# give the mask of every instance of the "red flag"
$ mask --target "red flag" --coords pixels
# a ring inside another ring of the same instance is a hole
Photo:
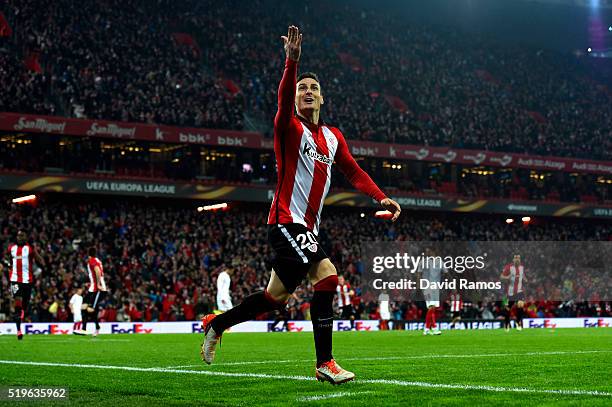
[[[39,73],[43,72],[42,68],[39,62],[39,58],[40,54],[37,52],[30,52],[30,54],[24,59],[24,63],[29,70]]]
[[[12,29],[9,24],[2,12],[0,12],[0,37],[8,37],[12,35]]]
[[[543,115],[536,111],[527,111],[525,112],[537,122],[540,123],[546,123],[546,119]]]
[[[395,109],[402,112],[405,112],[409,110],[408,107],[404,101],[400,98],[396,96],[390,95],[386,95],[384,96],[388,103]]]
[[[190,34],[186,33],[173,33],[172,35],[177,44],[187,46],[191,48],[195,55],[201,55],[201,50],[199,46],[195,40]]]
[[[230,79],[225,79],[223,82],[226,88],[232,95],[233,96],[240,92],[241,89],[240,88],[235,82]]]

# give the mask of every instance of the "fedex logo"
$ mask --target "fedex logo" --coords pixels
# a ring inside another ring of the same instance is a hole
[[[287,326],[289,332],[302,332],[304,328],[303,326],[299,326],[293,322],[289,322],[288,321]],[[268,323],[268,332],[281,332],[283,328],[282,327],[282,326],[279,328],[274,325],[274,323]]]
[[[138,334],[143,334],[141,333],[147,334],[152,333],[152,329],[145,329],[141,323],[135,323],[132,328],[125,329],[119,328],[119,324],[111,324],[111,333],[114,334],[126,334],[124,333],[131,334],[131,333]]]
[[[552,329],[556,328],[557,324],[553,323],[552,322],[551,320],[547,319],[545,319],[542,323],[538,323],[534,321],[530,320],[529,323],[529,328],[552,328]]]
[[[584,327],[608,327],[611,325],[608,323],[604,322],[604,320],[600,318],[601,319],[597,319],[592,322],[590,322],[594,320],[589,319],[585,319],[584,322]]]
[[[198,322],[195,322],[191,324],[192,326],[192,333],[204,333],[204,331],[202,328],[202,324]]]
[[[25,333],[28,334],[48,334],[52,335],[65,334],[69,334],[69,329],[64,330],[59,328],[59,325],[55,324],[49,324],[47,329],[34,329],[32,325],[26,325],[25,328]]]
[[[370,326],[366,326],[362,321],[356,321],[355,324],[355,329],[358,331],[370,331],[371,327]],[[351,327],[350,328],[350,323],[347,323],[343,321],[339,321],[337,326],[337,330],[340,331],[350,331]]]

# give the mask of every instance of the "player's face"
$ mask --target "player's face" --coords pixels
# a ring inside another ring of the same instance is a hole
[[[26,241],[26,236],[24,232],[23,231],[19,231],[17,234],[17,240],[18,244],[24,244]]]
[[[521,259],[520,255],[515,255],[513,259],[514,263],[516,264],[520,264],[521,260]]]
[[[321,105],[324,104],[319,83],[315,80],[311,78],[305,78],[300,81],[297,84],[295,100],[298,112],[303,112],[306,110],[320,110]]]
[[[339,275],[338,280],[339,285],[343,285],[345,281],[343,277],[341,275],[340,277]]]

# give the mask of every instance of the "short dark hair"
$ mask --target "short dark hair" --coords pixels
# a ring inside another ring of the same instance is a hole
[[[320,83],[319,78],[317,74],[313,72],[305,72],[303,73],[302,73],[298,76],[297,81],[298,82],[305,78],[311,78]]]
[[[97,252],[96,248],[92,246],[92,247],[89,248],[88,251],[89,256],[94,257],[95,257]]]

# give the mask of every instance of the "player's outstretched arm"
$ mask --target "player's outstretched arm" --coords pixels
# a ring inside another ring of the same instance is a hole
[[[287,127],[293,115],[297,70],[297,66],[301,53],[302,34],[299,33],[299,29],[294,26],[289,26],[287,36],[280,36],[283,41],[286,55],[285,67],[278,91],[278,110],[275,119],[275,128],[279,129],[283,129]]]

